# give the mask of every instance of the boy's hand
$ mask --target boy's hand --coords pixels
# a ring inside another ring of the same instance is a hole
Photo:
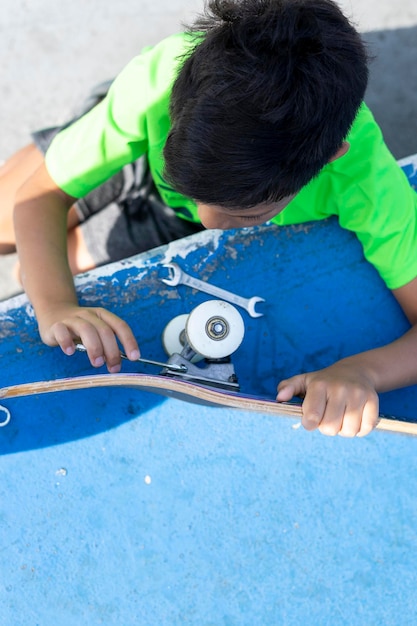
[[[330,367],[310,373],[297,375],[279,383],[277,401],[289,401],[294,396],[304,397],[302,408],[303,412],[302,425],[308,430],[313,430],[317,428],[324,434],[333,436],[338,434],[346,437],[365,436],[377,425],[379,414],[379,401],[378,396],[373,385],[359,369],[350,364],[339,362]]]
[[[65,354],[72,355],[75,351],[75,343],[81,342],[85,347],[91,363],[94,367],[99,367],[106,363],[109,373],[117,373],[120,369],[121,360],[120,351],[116,338],[120,341],[127,356],[133,361],[138,359],[140,354],[137,342],[128,324],[112,313],[103,308],[81,307],[74,305],[62,305],[49,309],[39,320],[39,329],[42,340],[49,346],[55,346],[59,345]]]

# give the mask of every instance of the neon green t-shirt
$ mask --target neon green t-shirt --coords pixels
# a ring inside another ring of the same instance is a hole
[[[163,179],[163,149],[170,126],[169,113],[170,91],[183,55],[193,48],[194,41],[191,35],[177,34],[146,50],[130,62],[113,83],[106,98],[86,115],[56,136],[46,154],[46,165],[51,176],[58,186],[71,196],[82,197],[109,178],[124,166],[146,153],[153,178],[163,201],[185,219],[198,221],[195,203],[172,189]],[[341,226],[356,233],[363,246],[365,257],[374,265],[389,288],[398,288],[417,276],[417,195],[409,185],[406,177],[385,145],[381,132],[368,108],[363,104],[347,138],[351,148],[344,156],[326,165],[317,177],[307,185],[285,209],[271,221],[281,226],[324,219],[333,215],[337,215]]]

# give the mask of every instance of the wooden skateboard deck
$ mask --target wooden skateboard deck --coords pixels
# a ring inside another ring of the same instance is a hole
[[[252,395],[247,395],[237,392],[227,391],[168,376],[131,373],[133,374],[107,374],[76,377],[22,384],[0,389],[0,398],[15,398],[39,394],[105,387],[121,387],[135,389],[177,399],[195,404],[217,407],[225,407],[280,417],[302,418],[301,403],[279,403],[270,398],[264,398]],[[417,436],[417,423],[393,417],[381,416],[376,427],[379,430]]]

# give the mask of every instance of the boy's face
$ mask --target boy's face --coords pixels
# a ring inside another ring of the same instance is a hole
[[[297,194],[293,194],[284,198],[281,201],[272,203],[263,203],[250,208],[228,208],[218,205],[214,205],[206,204],[196,201],[199,216],[202,223],[207,229],[219,229],[224,230],[262,224],[270,220],[284,210],[287,205],[292,201]],[[344,141],[341,146],[329,161],[330,163],[345,155],[348,151],[350,146],[348,142]]]
[[[263,203],[250,208],[242,209],[236,208],[230,209],[216,205],[210,205],[197,202],[198,212],[202,224],[208,229],[219,229],[223,230],[251,226],[256,225],[260,225],[270,220],[282,211],[294,197],[294,195],[285,198],[280,201],[269,204]]]

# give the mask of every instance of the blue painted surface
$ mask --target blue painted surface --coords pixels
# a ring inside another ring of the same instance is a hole
[[[0,431],[0,624],[25,626],[166,625],[225,626],[374,625],[401,626],[416,623],[417,500],[414,487],[417,477],[417,440],[378,432],[363,440],[332,439],[303,431],[291,420],[190,405],[131,390],[101,389],[4,401],[12,413],[11,424]],[[403,314],[372,268],[365,264],[357,241],[332,222],[285,229],[266,227],[231,233],[203,233],[182,244],[159,249],[109,270],[98,270],[79,280],[80,299],[123,313],[140,340],[144,357],[163,358],[159,334],[169,318],[190,310],[207,297],[183,287],[167,288],[160,281],[163,262],[173,259],[190,272],[245,295],[265,296],[264,317],[251,320],[245,312],[246,338],[233,358],[243,391],[272,394],[279,379],[299,370],[321,367],[341,356],[392,340],[408,327]],[[25,300],[18,297],[0,308],[0,352],[1,386],[32,380],[92,373],[83,353],[70,358],[39,343],[35,320]],[[416,387],[381,397],[382,411],[416,419]]]

